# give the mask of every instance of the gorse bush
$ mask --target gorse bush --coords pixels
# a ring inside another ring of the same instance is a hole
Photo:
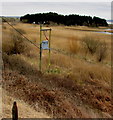
[[[97,50],[99,46],[100,42],[98,41],[93,37],[89,36],[86,36],[83,38],[83,42],[85,46],[85,48],[89,53],[93,55],[95,53],[96,53]]]
[[[101,42],[96,40],[94,37],[90,36],[87,36],[83,38],[83,42],[86,50],[87,51],[92,55],[94,55],[95,53],[98,62],[100,62],[104,60],[107,56],[107,46],[105,42]]]
[[[22,36],[19,35],[15,33],[16,34],[12,34],[11,39],[12,37],[13,43],[14,45],[12,50],[11,53],[14,54],[20,54],[26,51],[27,49],[27,45],[26,47],[25,41],[22,37]]]
[[[15,32],[11,32],[8,36],[10,37],[8,38],[8,37],[6,38],[4,34],[3,37],[3,44],[2,48],[3,52],[7,53],[8,54],[21,54],[27,52],[31,51],[30,50],[29,46],[28,45],[27,40],[26,42],[24,38],[21,38],[23,37]],[[7,38],[9,42],[10,43],[5,42],[7,41]],[[6,39],[5,41],[4,43],[4,39]]]

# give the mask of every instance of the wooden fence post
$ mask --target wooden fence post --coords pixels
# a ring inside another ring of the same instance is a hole
[[[18,120],[18,110],[17,106],[16,101],[14,101],[12,109],[12,120]]]

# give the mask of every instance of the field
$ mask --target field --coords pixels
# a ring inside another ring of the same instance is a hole
[[[111,97],[111,35],[96,33],[99,31],[105,31],[105,27],[94,28],[83,26],[50,26],[44,25],[43,28],[48,28],[48,27],[52,29],[51,44],[51,65],[49,70],[48,65],[48,51],[43,49],[42,58],[42,72],[39,71],[39,49],[32,44],[26,40],[18,33],[10,27],[7,23],[3,23],[2,28],[2,48],[3,68],[2,72],[3,76],[3,81],[2,79],[3,87],[3,117],[11,117],[11,108],[14,100],[16,100],[20,111],[19,117],[21,118],[26,117],[31,118],[35,117],[40,118],[46,117],[55,118],[110,118],[113,116],[112,109],[113,111],[113,106],[111,103],[112,98]],[[40,33],[40,25],[29,24],[17,23],[13,26],[31,41],[39,47]],[[28,111],[23,114],[20,114],[27,109],[29,107]],[[43,41],[45,38],[43,34]],[[28,116],[28,112],[30,113]]]

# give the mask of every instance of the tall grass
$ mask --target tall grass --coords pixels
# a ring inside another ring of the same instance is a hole
[[[2,29],[7,29],[5,25],[2,25]]]
[[[75,37],[73,36],[69,38],[69,48],[70,52],[75,54],[79,52],[80,47],[80,43],[79,45],[80,38],[76,36]]]
[[[102,41],[99,45],[99,47],[97,51],[97,61],[100,62],[104,60],[107,56],[107,45],[104,41],[102,44]]]
[[[91,54],[92,55],[96,54],[95,55],[98,62],[102,62],[107,56],[107,51],[108,47],[106,43],[106,42],[101,41],[98,39],[97,41],[96,37],[92,36],[85,36],[83,39],[83,43],[85,50]]]
[[[26,34],[25,30],[18,28],[17,27],[17,31],[21,33],[22,34]]]
[[[3,47],[2,48],[3,52],[6,52],[8,54],[21,54],[27,52],[31,51],[30,50],[30,49],[27,42],[26,42],[24,38],[22,38],[22,36],[17,33],[13,31],[14,32],[11,32],[5,36],[5,34],[3,34]],[[5,42],[8,41],[10,42]]]
[[[86,49],[89,53],[93,55],[94,54],[95,54],[97,50],[100,43],[98,39],[97,41],[94,37],[90,36],[86,36],[83,38],[83,42]]]
[[[59,53],[55,53],[51,50],[51,65],[53,69],[56,68],[60,69],[60,74],[41,74],[38,70],[38,57],[39,51],[33,48],[25,42],[25,40],[13,32],[12,34],[3,35],[3,49],[5,53],[3,56],[5,67],[11,70],[11,73],[10,73],[4,75],[4,78],[7,85],[7,89],[12,93],[15,92],[17,96],[15,97],[21,97],[21,99],[26,100],[30,104],[32,104],[36,109],[36,104],[39,104],[43,108],[51,115],[53,111],[55,117],[70,117],[75,117],[76,111],[74,106],[79,100],[82,101],[83,105],[86,104],[92,107],[101,111],[110,113],[110,104],[111,106],[110,99],[110,76],[111,78],[110,71],[111,69],[99,63],[94,64],[86,62],[82,59],[68,55],[63,55]],[[65,34],[64,30],[64,34],[58,35],[59,37],[52,42],[52,46],[56,45],[56,48],[59,48],[59,44],[54,43],[58,41],[62,47],[63,44],[68,35],[68,41],[65,41],[69,44],[64,48],[70,50],[71,53],[78,54],[81,47],[85,50],[87,50],[91,56],[96,55],[98,61],[104,60],[107,52],[107,48],[106,44],[99,42],[96,38],[91,36],[83,37],[83,44],[79,44],[82,42],[81,39],[75,36],[69,37],[71,35]],[[43,51],[42,60],[42,69],[46,71],[48,64],[48,51]],[[37,55],[34,59],[30,54]],[[34,31],[29,30],[29,34],[34,33]],[[27,79],[23,79],[19,76],[22,75]],[[18,76],[17,74],[13,71],[18,71]],[[28,26],[26,26],[26,33],[27,31]],[[28,56],[24,56],[27,52]],[[15,85],[16,87],[18,89],[15,89]],[[58,94],[58,90],[59,92],[61,94]],[[107,97],[109,101],[106,100]],[[67,33],[70,31],[65,32]],[[32,37],[29,35],[30,38]],[[58,97],[61,96],[61,98]]]
[[[12,49],[14,46],[13,41],[11,39],[11,35],[6,33],[7,34],[3,33],[2,38],[2,52],[4,52],[8,54],[10,54],[12,50]]]

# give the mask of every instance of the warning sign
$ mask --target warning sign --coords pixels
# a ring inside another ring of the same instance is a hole
[[[42,42],[42,49],[44,50],[48,50],[49,49],[49,45],[47,40],[43,41]]]

